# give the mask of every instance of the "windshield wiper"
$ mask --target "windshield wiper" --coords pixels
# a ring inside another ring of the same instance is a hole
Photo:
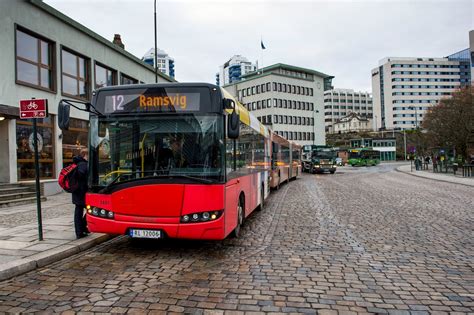
[[[132,173],[121,173],[108,184],[101,190],[104,192],[105,192],[114,184],[124,175],[129,175]]]
[[[154,175],[149,177],[145,177],[144,179],[149,178],[171,178],[176,177],[189,179],[204,183],[214,183],[215,181],[216,180],[212,180],[198,177],[194,176],[187,175],[181,174],[161,174],[157,175]]]
[[[187,175],[181,174],[157,174],[157,172],[153,171],[145,171],[142,173],[149,174],[153,174],[152,176],[148,176],[128,179],[123,182],[128,182],[135,181],[151,179],[156,178],[176,178],[176,177],[189,179],[203,183],[214,183],[217,181],[215,180],[207,179],[194,176]],[[101,191],[106,193],[108,189],[118,181],[118,179],[122,177],[122,175],[129,175],[132,173],[121,173],[111,182],[104,187]]]

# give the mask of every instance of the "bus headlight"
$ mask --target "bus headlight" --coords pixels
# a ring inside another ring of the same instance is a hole
[[[91,208],[87,210],[87,212],[88,214],[93,216],[98,217],[109,219],[114,219],[115,214],[114,213],[114,212],[96,207],[91,207]]]
[[[216,211],[210,211],[195,213],[184,215],[180,217],[180,222],[183,223],[197,223],[211,221],[218,219],[222,214],[224,210],[220,210]]]

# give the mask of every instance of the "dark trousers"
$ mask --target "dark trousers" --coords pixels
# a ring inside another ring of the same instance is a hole
[[[74,221],[76,237],[80,237],[81,236],[86,232],[87,232],[87,224],[84,212],[85,205],[75,205]]]

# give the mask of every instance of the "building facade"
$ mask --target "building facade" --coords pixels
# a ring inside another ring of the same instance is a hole
[[[352,113],[355,113],[362,118],[367,118],[372,119],[373,115],[373,107],[371,94],[367,92],[356,92],[351,89],[332,89],[324,92],[324,112],[326,133],[334,133],[334,124],[342,118]]]
[[[171,78],[175,78],[175,68],[174,59],[169,56],[164,50],[157,49],[157,59],[158,71],[171,77]],[[144,62],[154,67],[155,61],[155,51],[153,47],[141,58]]]
[[[308,144],[325,145],[324,113],[323,109],[324,89],[331,89],[332,76],[313,70],[282,64],[276,64],[243,76],[241,81],[223,87],[237,98],[255,116],[264,124],[268,126],[278,134],[303,145]]]
[[[333,133],[348,133],[353,132],[372,131],[372,120],[367,118],[365,116],[361,116],[356,113],[351,113],[341,118],[336,122],[332,126]]]
[[[35,176],[32,142],[32,120],[19,119],[19,100],[24,99],[47,99],[49,106],[49,117],[37,120],[38,128],[40,166],[40,177],[45,182],[55,183],[58,174],[65,164],[70,163],[81,148],[87,147],[88,135],[88,113],[71,108],[71,122],[69,131],[61,131],[57,124],[57,110],[59,101],[64,98],[86,101],[90,101],[94,90],[103,86],[144,82],[153,83],[155,79],[154,69],[119,46],[103,38],[39,0],[21,0],[17,1],[0,1],[0,34],[1,50],[0,67],[2,74],[0,81],[0,164],[0,183],[6,183],[33,180]],[[159,73],[159,82],[174,81],[169,77]]]
[[[462,59],[463,54],[455,54],[449,57],[443,58],[386,58],[381,61],[379,67],[372,70],[372,88],[374,111],[375,128],[407,130],[420,127],[426,112],[431,106],[436,106],[441,98],[449,97],[457,89],[470,84],[470,66]]]
[[[219,67],[219,71],[216,75],[216,85],[223,86],[234,83],[240,81],[242,76],[247,74],[256,70],[256,66],[253,64],[246,58],[240,55],[235,55],[225,63]]]

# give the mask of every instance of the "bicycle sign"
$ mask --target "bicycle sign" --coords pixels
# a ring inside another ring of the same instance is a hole
[[[40,118],[44,118],[48,116],[48,104],[47,99],[33,99],[29,100],[20,100],[20,119]]]

